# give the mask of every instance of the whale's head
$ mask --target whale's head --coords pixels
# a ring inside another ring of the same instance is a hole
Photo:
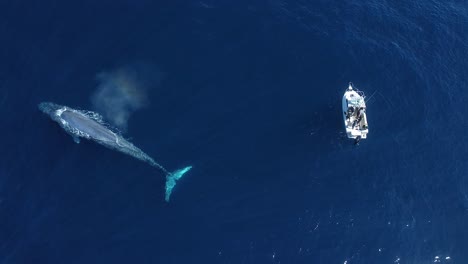
[[[57,110],[65,108],[64,107],[64,106],[49,102],[42,102],[38,104],[38,106],[39,110],[48,115],[53,116],[56,112]]]

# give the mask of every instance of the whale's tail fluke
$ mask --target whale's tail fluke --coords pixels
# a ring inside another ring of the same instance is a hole
[[[166,175],[166,183],[165,187],[166,191],[165,194],[165,198],[166,202],[169,202],[170,196],[172,192],[172,190],[175,186],[177,181],[187,172],[193,167],[191,166],[187,166],[187,167],[175,171]]]

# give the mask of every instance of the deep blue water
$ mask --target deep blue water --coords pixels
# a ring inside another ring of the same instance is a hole
[[[0,149],[0,263],[396,263],[468,263],[468,144],[466,137],[468,106],[467,94],[468,10],[465,1],[280,1],[76,1],[4,1],[0,3],[0,109],[2,113]],[[131,115],[125,136],[170,170],[190,165],[195,168],[177,184],[170,203],[164,203],[164,174],[146,164],[88,141],[77,144],[56,124],[37,110],[40,101],[50,101],[84,109],[94,109],[90,99],[98,84],[98,73],[144,62],[153,65],[162,81],[148,93],[149,104]],[[341,97],[350,80],[368,95],[369,137],[356,147],[344,137],[341,113]]]

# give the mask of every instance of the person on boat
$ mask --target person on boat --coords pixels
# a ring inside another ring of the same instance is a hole
[[[363,117],[362,113],[360,113],[357,118],[356,121],[358,123],[360,123]]]
[[[348,119],[350,119],[354,112],[354,106],[353,108],[352,106],[348,108],[348,111],[346,117]]]
[[[357,116],[356,123],[360,124],[358,123],[360,123],[362,119],[364,114],[363,111],[364,113],[364,108],[362,107],[360,107],[357,112]]]

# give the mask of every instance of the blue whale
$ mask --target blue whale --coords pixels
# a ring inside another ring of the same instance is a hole
[[[80,143],[80,139],[83,138],[93,141],[110,149],[118,151],[133,157],[161,170],[165,173],[166,177],[165,194],[165,200],[168,202],[173,189],[180,178],[193,167],[189,166],[171,173],[152,158],[130,142],[122,137],[120,134],[113,131],[107,126],[99,114],[91,111],[79,110],[49,102],[41,102],[38,106],[42,112],[50,116],[50,118],[58,123],[67,133],[71,135],[76,143]]]

